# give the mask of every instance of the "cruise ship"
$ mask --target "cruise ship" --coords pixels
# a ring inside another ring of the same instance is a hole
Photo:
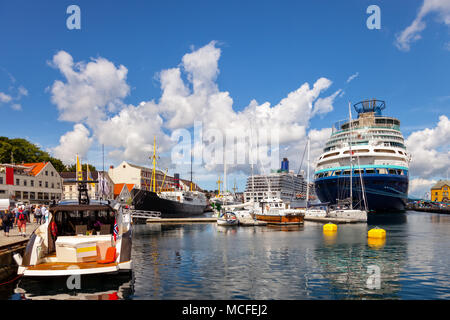
[[[244,194],[244,202],[249,202],[253,200],[255,202],[260,202],[264,199],[269,198],[279,198],[285,202],[294,202],[300,194],[306,194],[307,184],[304,178],[303,174],[296,174],[289,170],[289,160],[285,157],[281,164],[281,169],[272,172],[268,174],[253,175],[248,177]]]
[[[336,204],[338,200],[342,200],[350,196],[350,149],[353,156],[352,164],[353,172],[352,186],[353,200],[361,198],[364,190],[369,211],[381,212],[398,211],[403,211],[406,205],[409,179],[409,165],[411,158],[404,144],[404,139],[400,130],[400,121],[395,118],[382,115],[382,110],[386,108],[385,101],[373,99],[355,103],[354,108],[358,114],[358,118],[353,120],[339,121],[332,129],[332,133],[322,153],[318,159],[314,175],[316,193],[321,202]]]

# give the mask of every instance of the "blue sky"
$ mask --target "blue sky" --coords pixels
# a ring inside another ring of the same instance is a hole
[[[126,104],[138,105],[141,101],[160,100],[161,88],[157,75],[160,71],[179,66],[184,55],[215,40],[221,51],[217,84],[221,91],[228,91],[233,100],[234,111],[242,110],[254,99],[261,104],[267,101],[274,105],[306,82],[312,86],[319,78],[324,77],[332,81],[324,97],[340,89],[345,92],[333,101],[333,111],[311,118],[310,128],[321,129],[330,127],[332,123],[347,116],[347,103],[375,97],[387,101],[386,113],[401,120],[405,138],[415,131],[435,128],[441,115],[449,116],[450,94],[450,51],[449,26],[441,21],[439,8],[423,17],[427,27],[418,33],[421,39],[411,42],[409,51],[401,50],[395,45],[396,36],[413,22],[423,4],[424,0],[392,1],[326,1],[313,1],[24,1],[0,1],[0,34],[2,46],[0,53],[0,91],[14,99],[0,104],[3,118],[0,135],[11,137],[25,137],[47,149],[55,148],[60,142],[60,137],[73,128],[74,122],[59,120],[58,108],[51,100],[51,88],[55,80],[65,81],[59,70],[48,63],[61,49],[70,54],[75,62],[102,57],[117,66],[122,65],[128,69],[126,81],[130,88],[129,94],[121,100]],[[76,3],[81,9],[81,30],[67,30],[66,25],[66,7]],[[381,8],[381,30],[368,30],[366,8],[374,3]],[[88,156],[98,162],[100,149],[95,141]],[[448,146],[437,147],[437,152],[448,152]],[[18,95],[19,87],[26,88],[27,94]],[[13,110],[12,103],[20,104],[20,110]],[[350,83],[345,82],[353,74],[358,74]],[[206,187],[213,187],[214,182],[205,182]],[[425,178],[436,179],[437,172]],[[108,159],[108,163],[117,164],[117,160]]]

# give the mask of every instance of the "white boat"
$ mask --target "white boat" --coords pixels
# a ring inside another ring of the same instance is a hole
[[[229,211],[225,211],[224,213],[223,211],[217,221],[217,225],[224,226],[235,226],[239,224],[239,221],[236,216],[234,212]]]
[[[17,257],[18,265],[18,274],[27,277],[46,277],[99,274],[112,274],[122,272],[130,272],[132,268],[131,250],[132,242],[131,215],[129,210],[125,211],[119,203],[114,204],[107,201],[89,201],[86,184],[79,181],[79,192],[85,192],[86,198],[75,201],[66,201],[51,205],[49,209],[49,221],[35,230],[31,236],[23,257]]]

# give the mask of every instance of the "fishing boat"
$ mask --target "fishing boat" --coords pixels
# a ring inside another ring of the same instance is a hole
[[[217,225],[224,226],[235,226],[239,224],[239,220],[237,218],[235,213],[231,211],[225,211],[221,213],[217,221]]]
[[[49,220],[34,231],[31,236],[23,256],[15,257],[19,265],[18,274],[27,277],[56,277],[61,276],[115,274],[123,272],[130,272],[132,268],[131,250],[132,242],[131,216],[130,211],[125,211],[121,204],[108,201],[90,201],[88,194],[87,183],[96,183],[96,181],[74,181],[78,184],[79,200],[63,201],[49,205]]]
[[[256,220],[268,222],[266,223],[271,224],[285,225],[291,224],[304,224],[304,213],[302,210],[290,208],[290,204],[285,202],[279,198],[267,198],[262,201],[258,203],[255,209],[255,213]]]

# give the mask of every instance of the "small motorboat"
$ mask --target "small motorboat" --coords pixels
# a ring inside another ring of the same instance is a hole
[[[226,211],[221,213],[217,221],[217,225],[224,226],[235,226],[239,224],[239,220],[237,218],[235,213],[230,211]]]

